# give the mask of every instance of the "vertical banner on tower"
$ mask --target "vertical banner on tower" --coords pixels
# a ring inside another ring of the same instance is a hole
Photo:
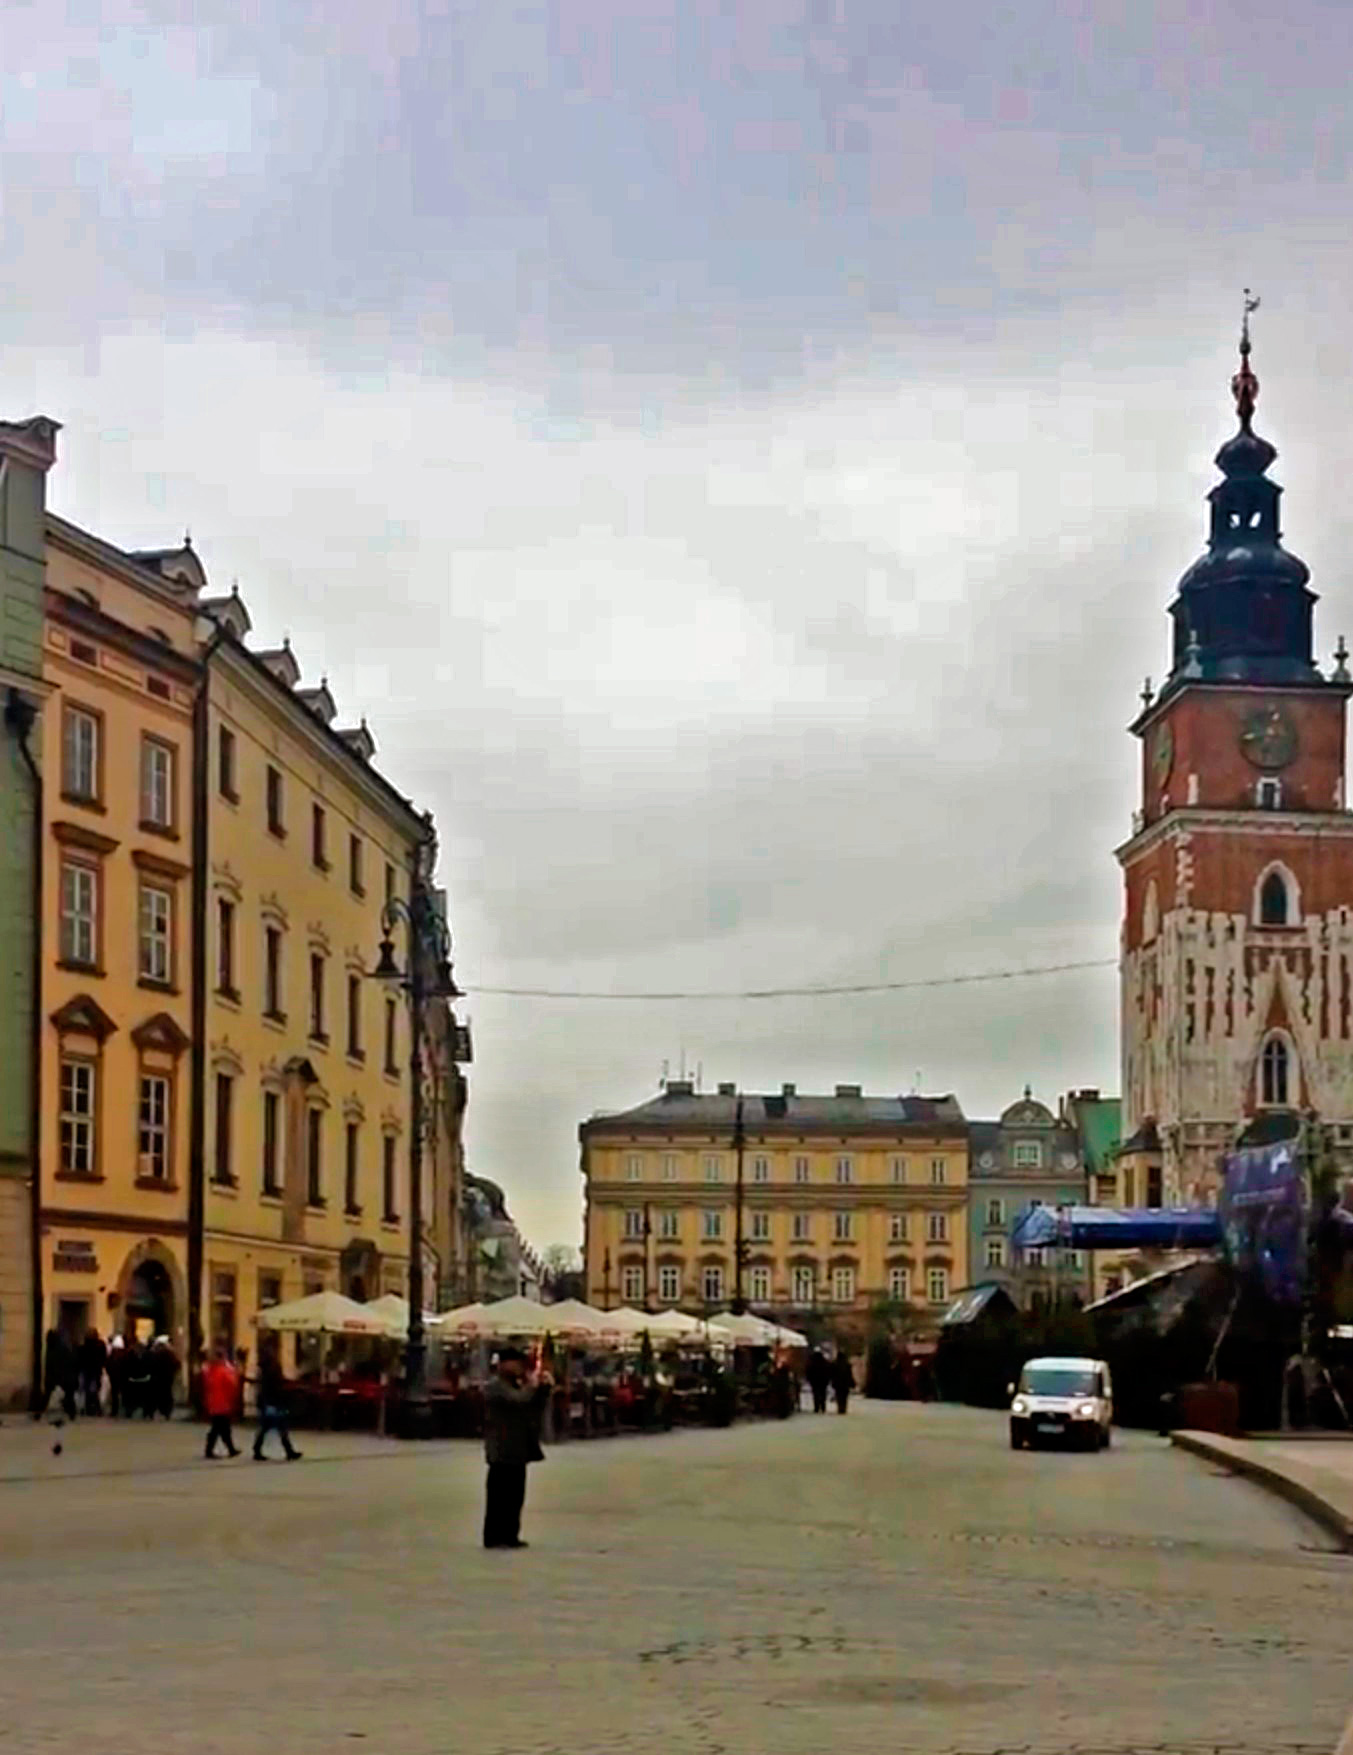
[[[1238,1150],[1228,1155],[1219,1207],[1227,1256],[1238,1272],[1255,1280],[1266,1296],[1279,1303],[1300,1303],[1306,1283],[1308,1259],[1308,1190],[1296,1139],[1269,1145]]]

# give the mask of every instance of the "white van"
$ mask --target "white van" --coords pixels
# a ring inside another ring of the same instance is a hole
[[[1103,1360],[1079,1357],[1046,1357],[1029,1360],[1022,1369],[1018,1384],[1012,1387],[1013,1397],[1010,1410],[1010,1442],[1013,1449],[1036,1446],[1041,1441],[1060,1441],[1091,1449],[1108,1448],[1111,1442],[1112,1390],[1109,1368]]]

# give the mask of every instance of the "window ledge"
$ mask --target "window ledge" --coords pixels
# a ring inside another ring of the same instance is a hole
[[[280,841],[285,841],[287,838],[287,832],[284,826],[279,823],[270,823],[268,825],[268,833]]]
[[[397,1229],[400,1223],[400,1219],[398,1215],[384,1215],[381,1220],[381,1225],[383,1229],[393,1230]]]
[[[262,1015],[263,1022],[269,1027],[279,1031],[284,1030],[287,1022],[287,1015],[283,1012],[265,1010]]]
[[[283,1204],[283,1195],[281,1189],[265,1188],[260,1191],[259,1199],[261,1203],[268,1206],[274,1206],[280,1208]]]
[[[215,996],[218,1000],[236,1008],[240,1007],[241,997],[239,990],[233,987],[219,986],[215,990]]]
[[[388,1080],[393,1082],[398,1080],[400,1076],[400,1072],[398,1068],[387,1065],[383,1069],[383,1076]]]
[[[353,896],[358,899],[365,899],[367,894],[365,887],[359,884],[354,884],[350,883],[350,891]]]
[[[181,992],[174,982],[147,976],[139,976],[137,984],[139,988],[156,992],[167,995],[177,996]]]
[[[62,789],[60,797],[63,802],[100,815],[107,815],[107,808],[100,800],[97,795],[90,795]]]
[[[219,1194],[226,1194],[233,1197],[238,1196],[239,1186],[237,1177],[223,1178],[216,1176],[211,1176],[208,1186],[210,1190]]]
[[[313,868],[322,873],[327,874],[333,869],[331,863],[328,859],[321,856],[312,860]]]
[[[327,1049],[330,1043],[330,1036],[325,1032],[312,1029],[309,1034],[309,1040],[312,1044]]]
[[[308,1212],[317,1213],[322,1213],[326,1211],[328,1204],[326,1199],[307,1198],[306,1208]]]
[[[238,790],[223,788],[218,788],[218,797],[226,803],[232,806],[239,806],[241,799]]]
[[[56,967],[61,970],[101,979],[105,977],[106,973],[105,969],[98,964],[67,958],[59,958],[56,963]]]
[[[153,835],[160,838],[177,842],[180,838],[179,831],[172,826],[158,823],[149,819],[141,819],[138,826],[141,832]]]
[[[64,1182],[88,1184],[102,1183],[105,1179],[101,1173],[94,1172],[60,1170],[55,1173],[54,1180]]]
[[[364,1067],[366,1060],[365,1051],[359,1048],[355,1049],[350,1047],[347,1051],[347,1059],[350,1064],[359,1067]]]
[[[180,1185],[176,1182],[150,1176],[137,1176],[134,1184],[136,1188],[146,1190],[154,1190],[167,1193],[175,1193],[179,1191]]]
[[[359,1205],[349,1204],[345,1204],[344,1211],[344,1216],[350,1218],[361,1218],[364,1209]]]

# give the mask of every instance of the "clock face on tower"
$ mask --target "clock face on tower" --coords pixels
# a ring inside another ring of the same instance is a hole
[[[1244,720],[1240,736],[1240,746],[1247,760],[1255,767],[1264,770],[1279,770],[1288,766],[1297,754],[1297,736],[1295,727],[1283,709],[1275,705],[1267,705],[1249,714]]]
[[[1174,752],[1174,744],[1172,730],[1168,722],[1159,725],[1153,736],[1151,752],[1151,768],[1157,785],[1163,785],[1168,778],[1172,767]]]

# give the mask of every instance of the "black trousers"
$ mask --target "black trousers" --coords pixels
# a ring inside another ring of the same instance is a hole
[[[527,1468],[525,1464],[500,1464],[488,1465],[483,1539],[485,1548],[514,1546],[520,1539],[520,1524],[526,1489]]]
[[[281,1440],[287,1457],[293,1456],[295,1449],[290,1435],[285,1412],[279,1409],[265,1408],[260,1410],[253,1450],[254,1457],[262,1457],[264,1441],[269,1431],[275,1431]]]
[[[210,1416],[204,1454],[209,1458],[215,1456],[218,1439],[223,1441],[228,1454],[233,1455],[238,1453],[233,1438],[231,1417],[228,1415]]]
[[[838,1414],[843,1415],[847,1413],[850,1390],[846,1388],[835,1388],[834,1395]]]
[[[826,1383],[816,1383],[811,1386],[814,1411],[818,1413],[825,1412],[827,1407],[828,1387]]]

